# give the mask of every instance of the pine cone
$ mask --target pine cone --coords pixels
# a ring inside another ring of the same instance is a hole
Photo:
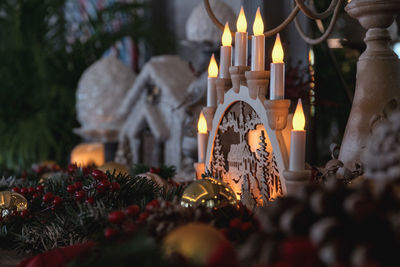
[[[364,155],[363,159],[365,167],[365,175],[367,178],[382,179],[395,179],[400,178],[400,110],[389,115],[387,119],[379,123],[379,124],[374,130],[369,140],[368,149]]]

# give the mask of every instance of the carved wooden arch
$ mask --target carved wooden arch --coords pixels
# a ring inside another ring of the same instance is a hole
[[[251,107],[258,116],[261,124],[262,124],[266,132],[265,134],[269,140],[273,151],[279,172],[279,173],[283,194],[286,194],[286,189],[285,180],[282,172],[287,169],[289,160],[288,153],[283,136],[281,131],[274,131],[269,127],[267,113],[264,105],[265,97],[261,96],[254,100],[249,97],[249,89],[241,85],[239,93],[235,93],[232,88],[226,92],[224,96],[224,104],[219,104],[215,112],[210,133],[207,147],[206,162],[206,168],[210,170],[213,158],[213,154],[216,138],[223,118],[228,114],[231,107],[239,102],[242,102]]]

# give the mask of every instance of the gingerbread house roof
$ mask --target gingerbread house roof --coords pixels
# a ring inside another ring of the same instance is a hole
[[[119,110],[119,117],[126,117],[131,112],[132,108],[138,100],[146,84],[150,79],[161,91],[162,103],[170,105],[175,108],[183,103],[186,93],[188,87],[195,78],[194,74],[191,71],[187,62],[182,61],[179,57],[170,55],[153,57],[143,68],[141,72],[137,77],[132,87],[128,92]]]

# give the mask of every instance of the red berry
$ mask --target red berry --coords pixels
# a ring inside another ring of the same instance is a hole
[[[69,164],[67,168],[67,172],[70,174],[74,174],[78,168],[76,164]]]
[[[14,187],[12,190],[12,192],[19,193],[20,193],[20,189],[18,187]]]
[[[111,190],[115,192],[120,190],[120,184],[118,182],[114,182],[112,183],[111,184]]]
[[[162,169],[153,167],[151,168],[150,168],[149,172],[152,173],[158,174],[162,171],[160,170]]]
[[[80,201],[84,200],[86,196],[86,192],[82,190],[78,190],[80,191],[76,191],[75,194],[75,199],[76,201]]]
[[[102,171],[97,169],[93,170],[92,169],[91,175],[94,179],[98,180],[102,180],[107,179],[107,178],[106,174]]]
[[[160,205],[159,201],[156,199],[153,200],[148,203],[147,202],[146,209],[146,210],[150,210],[154,208],[159,207]]]
[[[110,182],[107,180],[102,180],[104,181],[100,181],[96,188],[97,188],[97,190],[101,193],[108,189],[110,186]]]
[[[71,194],[73,194],[76,190],[76,189],[75,185],[68,185],[67,188],[67,192]]]
[[[125,218],[125,214],[121,211],[113,211],[108,214],[108,221],[111,223],[117,224],[122,222]]]
[[[47,202],[45,203],[52,201],[54,197],[54,194],[51,192],[49,192],[45,194],[42,199],[43,199],[43,202]]]
[[[53,203],[55,206],[59,206],[63,201],[63,199],[61,197],[57,196],[55,196],[53,202]]]
[[[44,188],[44,186],[40,185],[39,184],[36,188],[36,191],[41,192],[43,192]]]
[[[144,221],[148,218],[149,214],[149,212],[145,211],[147,212],[143,212],[140,214],[138,219],[137,222],[140,223]]]
[[[20,193],[23,195],[27,194],[28,193],[28,189],[24,187],[20,189]]]
[[[239,229],[240,229],[240,228],[242,224],[241,220],[238,218],[235,218],[231,219],[229,224],[230,228]]]
[[[85,201],[85,203],[92,205],[94,204],[95,200],[93,197],[88,197]]]
[[[137,205],[132,205],[128,206],[125,210],[126,211],[124,211],[127,216],[131,216],[132,217],[137,215],[140,211],[140,207]]]
[[[20,216],[23,218],[29,218],[27,217],[31,214],[30,213],[28,210],[24,210],[20,212]]]
[[[33,187],[29,187],[28,189],[28,193],[34,193],[35,192],[35,188]]]
[[[34,193],[32,196],[33,199],[39,199],[40,198],[40,194],[38,193]]]
[[[82,189],[83,185],[83,183],[78,181],[79,182],[75,182],[74,185],[76,189],[77,190],[78,190]]]
[[[110,239],[114,237],[118,234],[118,230],[111,228],[106,228],[104,231],[104,235],[106,239]]]

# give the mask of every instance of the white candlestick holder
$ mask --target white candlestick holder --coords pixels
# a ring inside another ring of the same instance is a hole
[[[250,70],[250,67],[248,66],[231,66],[230,69],[229,69],[232,81],[232,87],[235,93],[239,93],[241,84],[242,85],[245,86],[247,86],[247,81],[245,76],[245,72]]]
[[[212,123],[216,109],[216,107],[204,107],[202,110],[203,113],[207,123],[207,130],[210,131],[212,130]]]
[[[246,71],[245,73],[245,77],[246,77],[249,90],[249,94],[250,98],[254,100],[258,98],[260,96],[266,97],[269,79],[270,74],[269,71]]]
[[[285,178],[286,190],[287,195],[291,196],[296,194],[299,190],[300,189],[308,184],[311,178],[311,170],[294,171],[286,170],[283,173],[283,174]]]
[[[216,80],[217,96],[217,100],[218,104],[223,104],[224,102],[224,96],[227,91],[232,87],[232,82],[230,78],[219,78]]]
[[[287,121],[289,110],[290,104],[290,100],[286,99],[278,99],[276,100],[266,100],[264,101],[264,105],[266,109],[268,118],[268,123],[271,129],[276,130],[281,130],[285,129],[287,125]]]

